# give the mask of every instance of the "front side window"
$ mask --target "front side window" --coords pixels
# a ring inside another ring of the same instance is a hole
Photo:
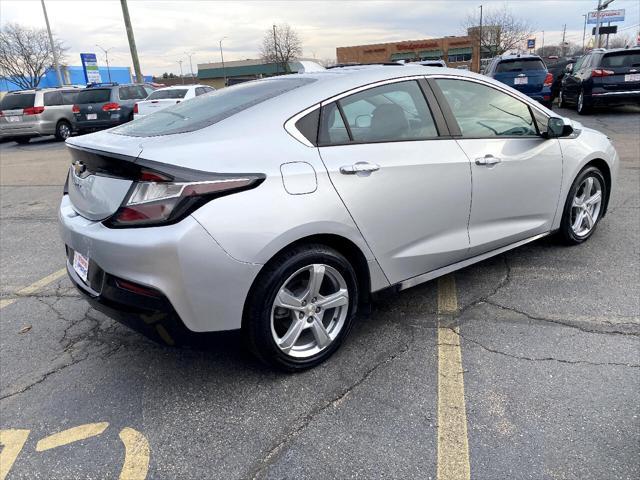
[[[189,132],[207,127],[234,115],[244,110],[290,91],[317,81],[311,78],[304,78],[283,77],[272,79],[248,82],[231,87],[215,91],[208,95],[201,95],[187,102],[183,102],[139,119],[116,128],[113,132],[124,135],[142,137],[165,135]]]
[[[184,98],[188,90],[186,89],[170,89],[166,90],[157,90],[150,94],[147,98],[147,100],[170,99],[179,99]]]
[[[462,132],[462,137],[481,138],[508,136],[528,136],[537,135],[536,126],[528,106],[523,102],[505,93],[491,87],[477,83],[462,80],[444,79],[437,79],[436,83],[442,91]]]
[[[421,89],[416,81],[407,81],[388,84],[366,90],[349,96],[339,100],[348,129],[344,125],[343,119],[339,118],[336,107],[324,107],[334,116],[334,121],[330,123],[329,118],[322,118],[326,121],[321,122],[321,139],[326,139],[329,143],[333,143],[333,137],[337,136],[342,139],[343,132],[351,134],[350,141],[359,143],[387,141],[419,140],[437,137],[438,133],[433,118]],[[322,129],[326,129],[326,135],[322,134]]]
[[[126,86],[120,87],[119,92],[119,96],[121,100],[126,100],[143,99],[147,97],[147,92],[144,87],[139,85],[133,86]]]

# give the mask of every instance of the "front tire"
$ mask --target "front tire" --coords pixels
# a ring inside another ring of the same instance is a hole
[[[55,136],[58,141],[63,141],[70,137],[72,132],[72,128],[70,124],[65,121],[60,121],[56,127]]]
[[[277,257],[267,265],[257,278],[246,302],[243,323],[243,333],[251,350],[260,360],[269,365],[287,371],[298,371],[314,367],[325,361],[337,350],[350,329],[357,310],[358,288],[357,276],[351,264],[338,252],[323,245],[314,244],[298,246]]]
[[[570,245],[580,244],[588,239],[594,232],[604,210],[604,202],[607,197],[607,186],[601,171],[595,167],[587,167],[578,174],[569,191],[565,204],[559,233],[564,242]]]

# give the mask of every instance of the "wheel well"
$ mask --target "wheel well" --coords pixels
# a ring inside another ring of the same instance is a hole
[[[61,123],[65,123],[71,126],[71,122],[68,120],[63,118],[63,119],[58,120],[58,122],[56,124],[56,130],[58,127]]]
[[[604,201],[603,211],[601,216],[604,217],[607,211],[610,196],[612,180],[611,176],[611,172],[609,167],[607,163],[602,159],[595,159],[587,163],[584,168],[592,166],[598,168],[601,172],[605,180],[606,186],[606,193]]]
[[[357,275],[359,290],[359,304],[364,305],[368,303],[370,299],[370,274],[367,259],[356,244],[344,237],[333,234],[318,234],[301,238],[279,250],[263,268],[267,266],[274,259],[291,248],[306,244],[321,244],[334,249],[344,256],[352,265]]]

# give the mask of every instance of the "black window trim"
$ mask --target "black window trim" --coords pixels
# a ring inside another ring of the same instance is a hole
[[[551,118],[548,114],[530,103],[503,89],[498,86],[469,77],[452,75],[448,76],[438,75],[434,75],[426,78],[433,91],[443,112],[454,137],[461,139],[522,139],[543,138],[540,131],[533,109],[548,119]],[[538,133],[533,135],[486,136],[474,137],[463,136],[458,123],[442,91],[435,81],[438,79],[467,81],[479,84],[498,91],[505,94],[526,105],[531,116],[535,127]]]

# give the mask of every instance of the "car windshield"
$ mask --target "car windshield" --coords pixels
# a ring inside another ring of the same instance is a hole
[[[640,67],[640,53],[631,51],[625,51],[621,52],[618,52],[605,55],[602,60],[601,65],[602,68],[631,67]]]
[[[87,89],[82,91],[78,94],[77,103],[79,104],[100,103],[104,103],[109,102],[111,90],[109,89]]]
[[[527,59],[519,58],[521,59],[507,60],[501,61],[496,68],[496,73],[529,71],[544,70],[546,69],[545,66],[541,60],[536,58]]]
[[[29,108],[34,106],[35,94],[7,94],[2,100],[0,104],[0,110],[8,110]]]
[[[202,95],[188,101],[164,109],[154,114],[116,128],[112,132],[124,135],[143,137],[165,135],[195,131],[214,124],[248,108],[292,90],[316,81],[310,78],[281,78],[250,82],[214,91],[207,95]]]
[[[188,89],[169,89],[167,90],[157,90],[150,94],[147,100],[170,99],[177,99],[184,98],[187,93]]]

